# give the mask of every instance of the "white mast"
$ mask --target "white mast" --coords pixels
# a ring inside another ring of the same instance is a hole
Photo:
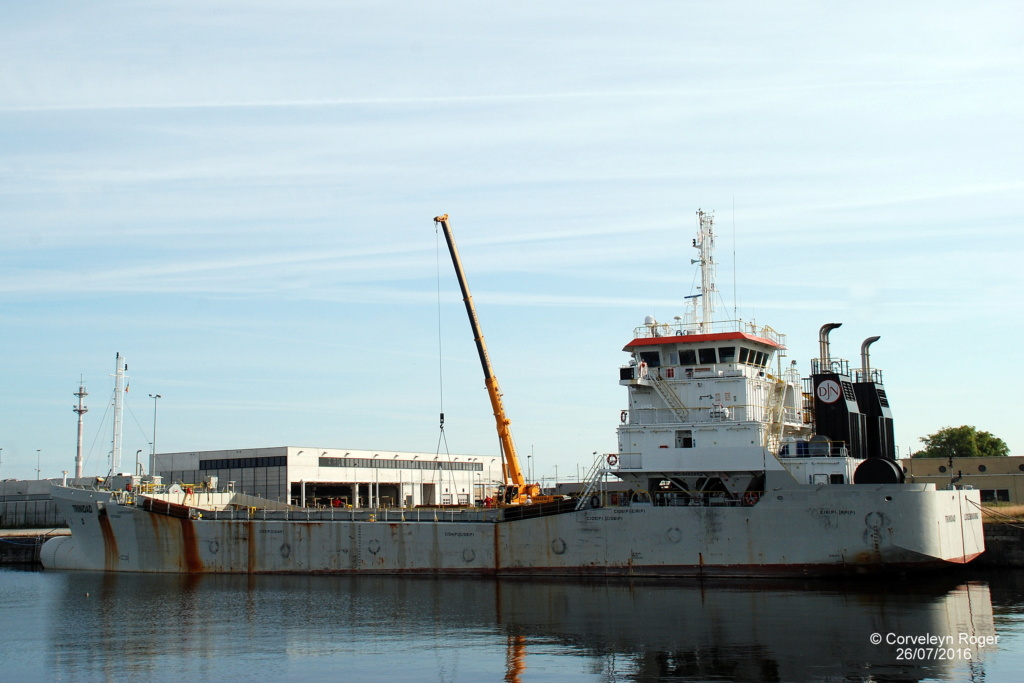
[[[114,400],[114,421],[113,442],[111,454],[111,474],[116,473],[120,469],[123,405],[123,394],[125,390],[125,384],[127,365],[124,358],[117,352],[116,361]]]
[[[700,257],[692,262],[701,264],[701,284],[702,316],[700,322],[705,332],[710,331],[714,313],[714,302],[717,291],[715,283],[715,264],[713,257],[715,242],[713,230],[714,217],[712,213],[708,213],[697,210],[699,233],[692,245],[700,251]]]
[[[75,461],[75,477],[80,479],[83,475],[83,414],[89,410],[83,404],[83,398],[88,395],[84,388],[84,384],[80,379],[80,386],[78,392],[73,395],[78,397],[78,403],[77,407],[73,407],[73,411],[77,413],[78,417],[77,423],[77,447]]]

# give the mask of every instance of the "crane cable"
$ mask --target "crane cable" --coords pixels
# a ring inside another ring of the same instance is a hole
[[[437,223],[435,221],[435,244],[436,264],[437,298],[438,342],[439,386],[439,393],[440,415],[439,420],[440,432],[436,455],[440,455],[442,442],[444,443],[445,453],[450,457],[447,441],[444,429],[443,380],[443,361],[441,299],[440,235]]]

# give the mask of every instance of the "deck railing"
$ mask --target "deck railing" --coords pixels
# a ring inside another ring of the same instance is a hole
[[[684,336],[698,334],[713,334],[729,332],[740,332],[762,338],[784,347],[786,340],[786,335],[777,332],[769,326],[737,319],[731,320],[716,321],[711,323],[695,323],[679,321],[671,323],[653,323],[640,326],[634,329],[634,338],[640,339],[666,337]]]
[[[575,499],[566,499],[543,503],[502,508],[421,507],[409,509],[381,508],[346,509],[342,508],[297,508],[282,510],[240,506],[233,506],[216,510],[211,510],[145,497],[129,502],[147,511],[184,519],[212,521],[242,521],[319,522],[342,521],[375,522],[422,522],[495,523],[564,513],[574,511],[576,506]]]

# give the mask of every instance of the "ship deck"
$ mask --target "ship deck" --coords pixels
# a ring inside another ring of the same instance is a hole
[[[572,499],[503,508],[481,508],[449,506],[444,507],[390,508],[299,508],[271,509],[266,507],[235,505],[206,507],[200,504],[190,505],[148,496],[141,496],[137,499],[125,500],[122,504],[138,507],[148,512],[176,517],[209,521],[240,521],[251,520],[293,522],[298,521],[321,522],[448,522],[492,524],[572,512],[576,510],[577,501]]]

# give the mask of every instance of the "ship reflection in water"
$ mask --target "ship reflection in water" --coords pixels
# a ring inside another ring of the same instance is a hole
[[[994,621],[994,581],[941,578],[846,583],[781,581],[767,583],[630,581],[578,582],[380,577],[173,575],[3,572],[8,596],[18,590],[44,601],[34,609],[46,644],[41,672],[60,679],[85,680],[128,677],[152,680],[293,680],[584,681],[713,680],[738,681],[997,680],[990,667],[1022,664],[1012,648],[1023,636],[1021,578],[1009,575],[1011,605],[1002,610],[1019,618]],[[30,637],[32,619],[21,620],[5,599],[3,629]],[[9,664],[26,653],[0,652]],[[20,589],[10,581],[32,582],[35,587]]]

